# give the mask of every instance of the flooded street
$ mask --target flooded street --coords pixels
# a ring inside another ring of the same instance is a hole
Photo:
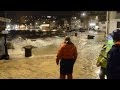
[[[60,43],[64,41],[64,38],[55,36],[55,37],[40,39],[33,41],[29,39],[25,40],[18,38],[12,41],[13,45],[14,45],[15,49],[9,49],[10,60],[0,60],[0,78],[3,79],[58,79],[59,77],[59,64],[57,67],[56,62],[56,54]],[[87,39],[87,34],[85,33],[81,33],[79,32],[77,37],[73,36],[71,36],[71,38],[73,42],[76,46],[78,51],[78,57],[74,66],[73,78],[76,79],[98,79],[98,73],[99,69],[100,68],[96,67],[96,60],[98,56],[102,46],[104,43],[105,42],[101,40],[105,39],[103,34],[96,34],[94,39]],[[32,56],[30,57],[25,57],[25,52],[23,47],[27,45],[32,45],[38,48],[32,48]]]

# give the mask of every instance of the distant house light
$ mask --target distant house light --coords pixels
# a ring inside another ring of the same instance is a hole
[[[51,16],[47,16],[47,18],[51,18]]]

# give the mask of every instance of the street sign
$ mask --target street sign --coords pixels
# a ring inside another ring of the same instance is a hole
[[[11,22],[11,20],[7,18],[1,17],[0,16],[0,21],[5,22]]]

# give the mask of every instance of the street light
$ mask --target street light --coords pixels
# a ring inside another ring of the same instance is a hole
[[[54,23],[56,22],[54,21],[53,21]]]
[[[51,16],[47,16],[47,18],[51,18]]]
[[[7,46],[7,41],[6,40],[8,32],[9,31],[6,30],[2,31],[3,36],[4,34],[4,43],[5,51],[5,55],[2,57],[7,60],[9,59],[9,58]]]
[[[84,11],[81,15],[82,17],[86,16],[86,13]]]
[[[110,20],[109,19],[110,17],[109,12],[108,10],[106,14],[107,14],[106,20],[107,18],[107,24],[106,33],[106,37],[109,32],[109,26]]]
[[[82,12],[84,13],[81,13],[81,22],[83,22],[84,26],[85,29],[86,27],[85,22],[87,18],[86,17],[86,12]]]
[[[8,55],[7,42],[6,42],[6,37],[7,37],[8,31],[5,30],[6,27],[6,23],[9,23],[11,20],[5,17],[7,16],[7,12],[6,11],[4,11],[4,15],[3,15],[0,17],[0,25],[1,27],[0,27],[0,31],[1,31],[0,36],[1,38],[0,39],[1,39],[1,46],[3,47],[1,49],[3,50],[1,52],[2,55],[0,56],[0,59],[6,59],[7,60],[9,59],[9,55]],[[2,14],[3,14],[3,13]]]

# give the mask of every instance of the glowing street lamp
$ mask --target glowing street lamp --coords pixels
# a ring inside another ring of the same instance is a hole
[[[88,21],[86,23],[86,18],[87,20],[86,16],[86,12],[82,12],[84,13],[81,13],[81,22],[83,23],[83,27],[86,28],[88,26],[86,25]]]
[[[82,17],[86,16],[86,13],[85,12],[81,14]]]
[[[51,18],[51,16],[47,16],[47,18]]]
[[[77,17],[74,17],[75,20]]]

